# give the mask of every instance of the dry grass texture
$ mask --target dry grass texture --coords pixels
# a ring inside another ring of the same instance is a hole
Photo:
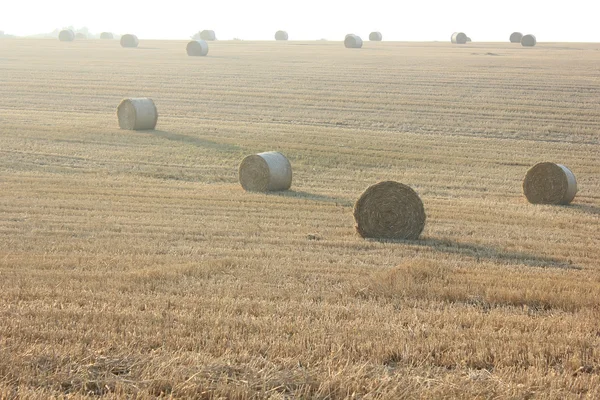
[[[151,130],[155,128],[158,120],[158,111],[152,99],[146,98],[128,98],[121,101],[117,108],[117,117],[120,129],[129,130]]]
[[[572,171],[563,165],[547,162],[537,164],[528,170],[523,182],[523,190],[526,197],[531,204],[544,204],[565,205],[571,203],[575,197],[577,190],[577,184],[575,176]]]
[[[425,226],[426,216],[423,203],[416,192],[408,186],[394,181],[384,181],[373,185],[367,188],[355,203],[353,212],[356,224],[356,230],[364,238],[411,240],[418,239]]]
[[[218,57],[195,59],[182,52],[187,41],[153,41],[130,52],[110,41],[62,42],[13,39],[0,41],[0,301],[0,398],[79,398],[103,395],[107,398],[317,398],[322,399],[483,398],[600,399],[600,270],[600,118],[597,44],[545,44],[529,52],[509,43],[456,46],[449,43],[365,43],[362,51],[348,51],[337,41],[294,42],[218,41]],[[428,220],[419,240],[403,242],[364,240],[354,230],[353,203],[370,184],[390,180],[409,184],[423,200]],[[541,160],[559,161],[576,173],[579,192],[569,207],[528,204],[521,184],[527,170]],[[246,192],[240,187],[237,166],[244,157],[266,149],[281,150],[295,168],[292,190],[267,194]],[[142,94],[155,100],[161,112],[159,130],[134,132],[118,129],[114,108],[124,98]]]

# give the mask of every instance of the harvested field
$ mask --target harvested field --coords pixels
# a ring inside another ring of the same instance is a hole
[[[599,44],[540,44],[529,50],[507,43],[454,46],[450,43],[364,43],[361,51],[348,51],[338,42],[216,42],[201,63],[183,52],[186,41],[147,41],[135,51],[125,51],[113,41],[50,41],[14,39],[0,44],[0,398],[23,397],[42,399],[67,395],[152,398],[158,396],[219,398],[495,398],[600,398],[600,113]],[[421,240],[402,242],[364,240],[354,230],[352,204],[367,187],[381,180],[400,181],[417,191],[428,213]],[[529,167],[541,161],[560,162],[577,173],[578,194],[570,206],[531,205],[522,194],[522,180]],[[294,181],[291,191],[269,194],[245,192],[238,182],[238,161],[266,149],[283,152],[293,165]],[[115,122],[115,105],[126,97],[150,97],[160,105],[159,131],[124,131]]]

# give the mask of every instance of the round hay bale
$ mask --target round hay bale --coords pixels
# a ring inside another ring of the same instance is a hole
[[[134,48],[138,47],[139,43],[139,41],[136,35],[130,34],[126,34],[121,37],[120,42],[121,46],[125,48]]]
[[[467,37],[466,40],[467,44],[468,43],[472,42],[471,38],[469,37]]]
[[[423,204],[417,193],[409,186],[393,181],[383,181],[368,187],[355,203],[354,208],[355,227],[360,236],[367,238],[412,240],[418,239],[425,226],[426,216]]]
[[[203,40],[192,40],[187,44],[186,49],[188,56],[206,56],[208,53],[209,48],[207,42]]]
[[[510,36],[509,40],[510,40],[511,43],[521,43],[521,42],[523,35],[521,32],[513,32]]]
[[[454,32],[451,37],[451,43],[456,44],[466,44],[467,42],[467,38],[468,38],[466,34],[462,32]]]
[[[100,39],[106,40],[110,40],[114,39],[114,37],[113,33],[109,32],[102,32],[100,35]]]
[[[126,98],[128,99],[123,99],[117,108],[117,115],[120,128],[128,130],[153,130],[157,124],[158,116],[157,109],[152,99],[146,98]]]
[[[361,48],[363,44],[363,43],[362,39],[358,36],[353,34],[349,34],[345,36],[344,44],[346,48]]]
[[[200,39],[207,41],[214,41],[216,40],[216,36],[214,31],[212,30],[204,30],[200,32]]]
[[[526,34],[528,35],[524,35],[521,40],[521,45],[527,47],[531,47],[535,46],[537,42],[535,36],[531,34]]]
[[[68,29],[67,29],[59,32],[59,37],[58,35],[59,40],[64,42],[69,41],[73,41],[75,38],[75,34],[72,30]]]
[[[81,32],[79,32],[75,34],[75,39],[79,40],[83,40],[87,39],[87,35]]]
[[[275,40],[280,41],[287,41],[289,37],[287,32],[280,30],[275,33]]]
[[[292,179],[292,170],[291,165],[286,157],[282,153],[271,151],[248,156],[243,159],[239,166],[239,181],[244,190],[248,191],[259,192],[278,191],[287,190],[291,187]]]
[[[382,35],[380,32],[374,31],[369,34],[369,40],[372,41],[382,41]]]
[[[573,172],[563,165],[549,162],[543,162],[535,165],[527,172],[523,182],[523,191],[528,201],[533,204],[546,204],[565,205],[570,203],[574,198],[577,192],[577,183]]]

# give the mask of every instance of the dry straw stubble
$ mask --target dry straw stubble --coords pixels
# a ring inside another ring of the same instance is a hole
[[[292,179],[292,169],[289,161],[282,153],[271,151],[248,156],[243,159],[239,166],[239,181],[244,190],[248,191],[259,192],[278,191],[287,190],[291,187]]]
[[[542,204],[565,205],[570,203],[574,198],[577,192],[577,184],[575,176],[570,169],[563,165],[549,162],[544,162],[534,165],[527,173],[523,182],[523,191],[528,201],[533,204]]]
[[[128,98],[122,100],[117,109],[118,122],[121,129],[132,130],[153,130],[157,124],[158,116],[157,109],[152,99],[146,98]]]
[[[187,44],[186,49],[188,56],[206,56],[208,53],[209,49],[208,44],[206,41],[202,40],[192,40]]]
[[[423,204],[419,196],[411,187],[395,181],[383,181],[368,187],[355,203],[354,208],[355,227],[358,233],[365,238],[412,240],[418,239],[425,226],[426,216]]]

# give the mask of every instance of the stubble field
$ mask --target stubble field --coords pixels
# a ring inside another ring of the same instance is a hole
[[[185,42],[141,41],[139,49],[122,49],[116,41],[0,40],[0,398],[44,398],[65,396],[231,398],[546,398],[600,398],[600,74],[600,44],[541,44],[529,50],[512,44],[366,43],[362,50],[346,50],[340,42],[211,42],[209,57],[186,57]],[[352,205],[366,187],[381,180],[396,180],[414,187],[425,204],[427,223],[420,241],[384,242],[361,239],[353,229]],[[571,206],[537,206],[526,203],[520,184],[529,167],[542,160],[566,164],[578,178],[579,193]],[[237,180],[237,166],[245,155],[271,150],[281,151],[290,159],[294,173],[292,191],[267,195],[243,192]],[[123,97],[152,97],[160,113],[157,131],[119,131],[115,111]]]

